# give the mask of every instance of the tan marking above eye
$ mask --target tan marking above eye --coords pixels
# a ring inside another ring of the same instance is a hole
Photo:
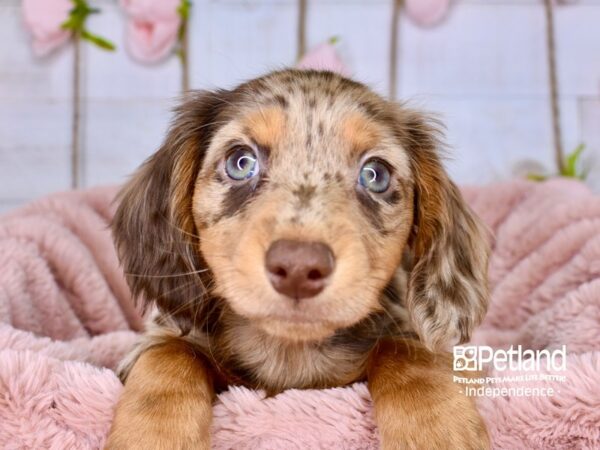
[[[286,117],[284,111],[279,106],[273,106],[269,107],[264,107],[250,113],[242,120],[242,124],[249,134],[252,139],[259,145],[266,148],[274,148],[281,138],[283,136],[286,122]]]
[[[376,146],[380,137],[380,133],[377,125],[360,113],[354,113],[342,120],[340,129],[342,137],[350,144],[350,150],[354,153],[361,153]]]

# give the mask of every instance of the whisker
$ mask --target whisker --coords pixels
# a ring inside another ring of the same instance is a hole
[[[199,235],[195,234],[183,229],[170,221],[166,216],[162,215],[161,216],[166,223],[175,229],[181,232],[185,235],[189,236],[195,239],[201,239]]]
[[[203,273],[208,271],[211,269],[200,269],[202,270],[198,270],[182,273],[166,275],[150,275],[130,273],[125,272],[125,275],[134,277],[145,278],[173,278],[186,276],[194,274]]]

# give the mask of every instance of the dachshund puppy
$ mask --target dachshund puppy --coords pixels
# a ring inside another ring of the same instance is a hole
[[[486,274],[488,249],[486,232],[447,176],[438,158],[439,134],[435,123],[421,114],[385,100],[362,85],[329,72],[284,70],[245,83],[234,89],[189,94],[179,109],[163,146],[138,171],[122,191],[113,227],[116,245],[134,297],[141,297],[150,310],[148,327],[139,344],[121,366],[125,387],[106,446],[111,449],[209,449],[212,404],[215,394],[233,384],[266,390],[271,396],[289,388],[327,388],[367,380],[373,401],[383,449],[488,449],[488,435],[473,402],[454,384],[451,358],[443,350],[453,343],[467,341],[474,327],[482,320],[487,306]]]

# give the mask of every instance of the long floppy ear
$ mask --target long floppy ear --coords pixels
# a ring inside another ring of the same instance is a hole
[[[219,119],[230,91],[190,93],[177,111],[167,136],[160,149],[143,164],[124,187],[118,197],[119,205],[112,224],[113,235],[119,257],[134,298],[143,298],[145,306],[155,302],[160,309],[175,318],[184,332],[188,331],[193,322],[203,316],[207,308],[206,267],[198,252],[198,235],[192,216],[192,198],[195,180],[201,165],[204,153],[219,123]]]
[[[465,202],[459,190],[446,173],[439,159],[439,129],[436,123],[420,113],[409,110],[400,110],[396,112],[399,125],[397,131],[410,158],[414,180],[414,225],[410,243],[413,251],[414,265],[409,279],[407,306],[413,325],[424,344],[431,349],[441,348],[457,342],[463,343],[469,340],[473,330],[483,319],[488,305],[487,271],[489,243],[487,230]]]

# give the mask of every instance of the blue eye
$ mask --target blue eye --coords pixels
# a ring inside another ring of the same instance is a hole
[[[237,147],[226,159],[225,169],[228,176],[235,180],[243,180],[251,178],[258,174],[259,170],[259,166],[257,158],[253,151],[246,147]]]
[[[387,166],[382,162],[376,159],[370,159],[361,167],[359,178],[359,183],[369,190],[375,193],[383,193],[390,187],[390,172]]]

